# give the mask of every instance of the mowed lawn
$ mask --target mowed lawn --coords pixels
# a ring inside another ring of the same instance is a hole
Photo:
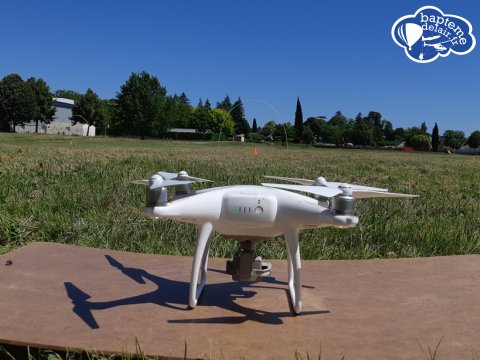
[[[412,152],[352,150],[291,146],[287,149],[279,145],[222,143],[196,143],[150,140],[5,134],[0,134],[0,254],[33,241],[46,241],[139,252],[192,256],[195,248],[196,227],[166,220],[156,221],[143,217],[137,209],[145,204],[144,187],[130,184],[131,180],[148,177],[160,170],[173,172],[186,170],[192,175],[213,180],[215,184],[198,187],[240,184],[259,184],[266,181],[261,175],[271,175],[310,178],[323,176],[328,180],[354,183],[387,188],[391,191],[421,195],[419,199],[366,199],[357,201],[356,214],[361,220],[355,229],[327,229],[302,231],[301,256],[306,259],[337,259],[428,256],[456,254],[480,253],[480,161],[468,156]],[[283,238],[261,243],[257,250],[264,258],[286,258]],[[237,243],[215,235],[212,244],[211,256],[230,257],[236,251]],[[255,146],[258,155],[252,155]]]

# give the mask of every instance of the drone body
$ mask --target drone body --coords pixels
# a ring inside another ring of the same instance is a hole
[[[227,261],[227,271],[234,280],[258,281],[262,276],[270,275],[271,265],[262,262],[260,257],[253,257],[253,249],[256,242],[284,235],[287,247],[289,290],[293,310],[296,315],[301,312],[301,268],[299,242],[299,230],[326,227],[348,228],[355,226],[359,220],[353,213],[355,198],[376,197],[415,197],[411,195],[390,193],[385,189],[326,182],[322,177],[314,181],[301,179],[270,177],[299,183],[303,185],[274,184],[225,186],[192,192],[189,183],[209,180],[191,177],[184,171],[177,174],[160,172],[148,180],[139,180],[134,183],[148,184],[147,195],[147,206],[142,209],[143,213],[154,218],[164,218],[198,225],[198,240],[192,268],[189,297],[189,305],[194,309],[206,282],[209,247],[213,231],[240,242],[242,253],[232,261]],[[167,186],[175,186],[175,195],[171,202],[167,200]],[[312,193],[314,197],[307,196],[292,192],[290,190]]]
[[[157,218],[165,218],[198,225],[211,222],[214,231],[228,237],[240,240],[250,240],[254,238],[273,238],[284,234],[286,229],[298,229],[315,228],[328,226],[349,227],[356,225],[358,221],[357,217],[349,215],[339,215],[328,209],[328,204],[320,205],[318,200],[295,193],[265,186],[241,185],[214,188],[195,192],[194,196],[185,197],[174,200],[162,206],[147,207],[142,210],[144,214]]]

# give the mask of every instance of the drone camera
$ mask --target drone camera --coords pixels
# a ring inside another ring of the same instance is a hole
[[[241,241],[242,250],[239,255],[235,256],[232,260],[228,260],[226,264],[226,272],[231,275],[234,281],[244,281],[255,282],[260,281],[262,277],[271,275],[271,271],[272,267],[271,263],[263,263],[261,256],[254,257],[252,241]]]

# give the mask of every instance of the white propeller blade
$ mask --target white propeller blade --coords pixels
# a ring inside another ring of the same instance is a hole
[[[335,187],[335,188],[342,185],[346,185],[350,187],[353,191],[358,190],[374,191],[383,192],[388,192],[388,189],[384,188],[371,187],[367,186],[358,185],[345,183],[335,182],[328,182],[328,186]]]
[[[140,185],[149,185],[149,180],[147,179],[143,179],[141,180],[133,180],[129,182],[135,184]]]
[[[211,180],[206,179],[190,176],[181,176],[178,178],[183,180],[183,179],[192,181],[193,182],[214,182]]]
[[[178,175],[178,173],[174,173],[164,172],[161,171],[156,173],[161,176],[166,180],[168,180],[175,179]]]
[[[188,175],[185,171],[181,171],[178,173],[160,172],[156,173],[164,178],[164,179],[169,180],[183,180],[195,182],[213,182],[213,181],[206,179],[195,177]]]
[[[341,185],[347,185],[353,189],[351,190],[362,190],[383,191],[387,193],[388,189],[351,184],[342,183],[338,182],[326,182],[324,178],[320,178],[325,183],[317,186],[322,186],[334,188],[338,188]],[[264,176],[262,177],[273,179],[287,181],[297,183],[303,185],[315,185],[317,181],[308,179],[296,178],[285,177],[271,176]]]
[[[287,190],[299,191],[304,192],[315,194],[324,197],[330,198],[343,193],[342,189],[338,188],[318,186],[306,185],[276,184],[266,183],[262,183],[263,186],[272,187]],[[366,187],[364,187],[368,189],[358,189],[352,188],[352,196],[357,199],[372,198],[388,198],[392,197],[399,198],[414,198],[419,196],[417,195],[394,193],[388,192],[381,189],[380,191],[376,190],[371,190]]]
[[[262,177],[271,179],[282,180],[297,183],[303,185],[312,185],[316,182],[315,181],[307,179],[297,178],[282,177],[276,176],[265,176],[265,175]]]
[[[279,184],[269,183],[262,183],[263,186],[271,187],[275,188],[305,192],[310,193],[324,197],[330,198],[339,194],[342,194],[342,190],[333,188],[320,186],[302,185]]]
[[[372,198],[415,198],[420,196],[418,195],[404,194],[398,193],[394,193],[382,191],[371,191],[353,190],[352,192],[352,196],[357,199]]]

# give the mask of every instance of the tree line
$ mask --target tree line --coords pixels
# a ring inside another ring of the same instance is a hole
[[[401,128],[394,128],[392,122],[383,118],[380,112],[370,111],[365,117],[359,112],[354,119],[348,118],[338,111],[329,119],[324,116],[311,116],[304,121],[300,99],[297,98],[294,122],[278,123],[273,120],[267,121],[263,127],[257,125],[257,120],[253,119],[252,128],[245,117],[244,105],[240,97],[233,104],[228,95],[213,108],[208,98],[203,102],[201,98],[196,106],[192,105],[185,93],[168,95],[166,89],[155,76],[144,72],[132,73],[113,99],[102,99],[90,88],[83,94],[70,90],[58,90],[52,93],[47,83],[42,79],[30,78],[24,81],[18,74],[9,74],[0,81],[0,131],[12,131],[17,127],[34,120],[37,133],[39,123],[48,124],[54,120],[53,97],[73,99],[72,124],[81,123],[96,127],[111,135],[149,137],[171,137],[170,129],[175,128],[191,128],[197,131],[196,137],[211,138],[213,134],[227,138],[235,134],[243,134],[252,141],[284,141],[302,143],[325,143],[340,146],[360,146],[375,147],[392,146],[401,142],[418,150],[430,150],[437,151],[441,145],[457,149],[466,143],[473,148],[480,148],[480,131],[474,131],[467,139],[462,131],[446,130],[440,138],[437,123],[429,135],[425,121],[419,127]]]
[[[447,130],[440,137],[437,122],[430,135],[425,121],[418,127],[403,128],[403,127],[394,128],[392,122],[383,118],[380,112],[370,111],[365,117],[359,112],[354,119],[348,118],[338,111],[328,120],[325,116],[309,117],[304,122],[301,107],[300,101],[297,97],[297,103],[294,127],[290,123],[284,124],[278,124],[274,121],[268,121],[260,132],[263,136],[269,136],[278,140],[284,137],[285,132],[290,133],[289,138],[295,139],[296,142],[333,144],[338,147],[354,146],[367,147],[375,147],[394,146],[401,143],[414,149],[426,151],[430,150],[437,151],[442,146],[457,149],[466,144],[473,148],[480,148],[480,131],[474,131],[467,139],[463,131]]]

